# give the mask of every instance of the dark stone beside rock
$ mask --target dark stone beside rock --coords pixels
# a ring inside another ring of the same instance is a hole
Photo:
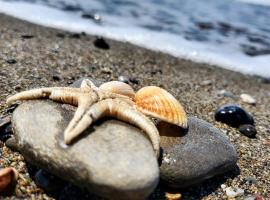
[[[257,133],[256,129],[253,125],[247,124],[243,124],[245,125],[241,125],[239,128],[239,131],[246,136],[250,138],[255,138]]]
[[[106,50],[110,49],[110,47],[108,43],[101,37],[97,37],[94,42],[95,47]]]
[[[184,130],[174,125],[163,122],[159,123],[158,126],[161,136],[161,144],[163,151],[163,155],[160,168],[161,176],[161,180],[170,187],[175,188],[186,188],[192,186],[210,178],[224,173],[235,168],[237,159],[237,155],[235,149],[226,136],[219,130],[203,120],[193,117],[189,117],[188,122],[189,130]]]
[[[9,64],[16,64],[18,62],[14,59],[9,59],[5,61]]]
[[[232,104],[227,104],[229,105],[225,105],[217,109],[215,113],[215,119],[220,122],[225,123],[233,127],[238,127],[243,124],[249,124],[254,125],[254,121],[253,117],[242,108],[240,106]]]

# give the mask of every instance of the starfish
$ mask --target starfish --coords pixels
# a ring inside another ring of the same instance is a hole
[[[81,84],[80,88],[62,87],[53,87],[34,89],[27,91],[21,92],[12,96],[7,99],[7,104],[11,104],[15,101],[20,100],[26,100],[46,98],[63,103],[69,104],[78,107],[73,117],[64,132],[64,142],[67,144],[71,144],[73,140],[77,137],[89,126],[100,118],[107,116],[111,116],[134,125],[143,130],[151,141],[154,150],[157,156],[159,156],[160,142],[159,132],[154,124],[146,115],[167,121],[186,128],[187,126],[187,119],[184,111],[179,102],[170,94],[166,91],[158,87],[152,86],[145,87],[141,89],[135,94],[134,90],[127,84],[119,81],[113,81],[102,84],[100,87],[96,87],[89,79],[84,79]]]

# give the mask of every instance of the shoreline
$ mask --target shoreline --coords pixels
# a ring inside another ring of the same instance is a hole
[[[119,76],[125,76],[130,78],[132,87],[137,90],[143,86],[152,85],[161,86],[173,94],[183,105],[188,115],[196,116],[213,124],[227,135],[236,148],[239,157],[238,164],[240,174],[232,178],[229,174],[221,177],[217,177],[187,191],[181,191],[183,199],[227,199],[226,195],[220,186],[221,178],[224,185],[245,189],[245,195],[259,194],[265,197],[270,193],[268,186],[270,185],[270,170],[266,167],[270,157],[270,137],[269,122],[270,112],[269,108],[270,100],[270,83],[263,83],[264,79],[231,71],[206,64],[202,64],[177,58],[164,53],[151,51],[131,44],[105,39],[111,48],[107,50],[96,48],[93,44],[95,36],[80,34],[73,34],[65,31],[44,27],[0,14],[0,88],[0,112],[2,117],[8,111],[5,102],[6,97],[17,92],[32,88],[43,86],[65,86],[82,77],[90,77],[104,81],[117,80]],[[238,130],[214,121],[214,113],[217,108],[228,103],[235,103],[240,105],[254,116],[258,133],[257,139],[251,139],[240,134]],[[35,199],[41,199],[45,194],[31,181],[22,157],[19,153],[10,151],[1,141],[1,147],[4,159],[0,158],[1,166],[9,166],[11,162],[28,182],[24,185],[20,180],[18,186],[20,192],[8,198],[16,199],[22,196],[26,198],[36,194]],[[246,92],[257,99],[257,106],[252,106],[241,102],[239,95]],[[218,93],[222,90],[230,91],[236,98],[221,97]],[[257,183],[251,185],[245,182],[248,177],[256,177]]]

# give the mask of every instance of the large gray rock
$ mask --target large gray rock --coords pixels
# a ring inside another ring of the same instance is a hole
[[[12,121],[17,146],[16,148],[22,153],[26,160],[49,172],[69,181],[82,188],[86,188],[91,192],[110,199],[144,199],[153,191],[157,184],[159,179],[159,170],[156,157],[151,144],[139,129],[125,123],[115,120],[108,120],[97,123],[84,132],[85,134],[70,146],[63,145],[63,132],[74,113],[65,106],[48,100],[36,100],[34,101],[28,101],[22,104],[14,111]]]
[[[186,132],[182,129],[170,124],[161,122],[158,126],[161,136],[161,144],[163,151],[162,163],[160,168],[161,178],[168,186],[175,188],[185,188],[196,184],[216,175],[222,174],[230,170],[234,169],[237,159],[237,155],[233,146],[225,135],[221,133],[222,132],[210,124],[200,119],[193,117],[189,117],[188,122],[189,128]]]

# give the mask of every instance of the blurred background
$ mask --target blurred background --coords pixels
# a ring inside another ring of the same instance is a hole
[[[185,58],[200,62],[206,62],[244,73],[270,77],[270,0],[155,0],[151,0],[147,1],[143,0],[0,0],[0,12],[14,16],[34,23],[76,32],[84,32],[90,34],[103,36],[121,41],[127,41],[137,45],[171,54],[178,57]]]

